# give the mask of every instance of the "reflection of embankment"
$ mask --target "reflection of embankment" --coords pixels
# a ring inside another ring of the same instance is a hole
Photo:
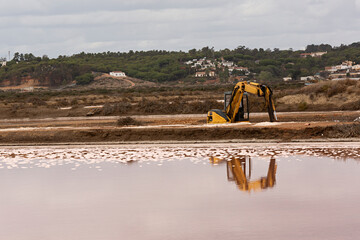
[[[146,163],[154,162],[159,163],[181,159],[185,159],[197,163],[208,161],[210,155],[211,164],[217,165],[228,162],[224,160],[240,159],[239,161],[246,156],[253,158],[263,158],[268,159],[272,157],[278,160],[289,158],[289,160],[293,160],[302,159],[306,157],[316,157],[332,158],[341,161],[360,161],[360,148],[358,143],[313,143],[308,145],[300,144],[295,145],[278,143],[276,144],[247,144],[243,143],[239,144],[229,143],[225,148],[223,144],[211,144],[207,143],[197,144],[161,144],[115,145],[90,145],[85,143],[81,145],[32,146],[4,146],[0,147],[0,168],[10,169],[37,167],[42,167],[46,168],[61,165],[68,165],[77,167],[86,165],[90,167],[104,162],[113,164]],[[250,163],[247,163],[247,168],[241,167],[247,171],[249,167],[254,166]],[[272,169],[271,164],[268,168]]]
[[[287,156],[288,155],[302,155],[320,157],[329,157],[337,160],[341,160],[345,161],[349,159],[360,161],[360,152],[359,148],[338,148],[335,147],[331,148],[304,148],[284,149],[280,149],[276,151],[274,151],[274,155],[281,155],[275,152],[279,152],[286,151]]]
[[[275,158],[271,157],[269,164],[267,175],[258,179],[253,180],[251,179],[252,167],[252,162],[251,157],[247,156],[240,157],[234,157],[227,161],[226,160],[227,172],[227,177],[229,181],[234,181],[240,190],[249,192],[254,191],[260,191],[265,189],[274,187],[276,180],[276,172],[277,166]],[[210,157],[210,162],[214,164],[219,164],[224,160],[213,157]]]
[[[270,146],[257,146],[255,150],[255,148],[246,148],[246,147],[237,149],[229,148],[224,148],[222,153],[216,153],[223,159],[230,159],[234,157],[243,157],[244,155],[254,157],[266,157],[270,156],[289,157],[294,157],[299,155],[303,156],[316,157],[325,157],[344,161],[349,160],[353,160],[360,161],[360,148],[354,145],[354,143],[352,147],[341,147],[341,143],[325,143],[321,144],[318,144],[318,146],[305,146],[305,145],[301,147],[297,146],[291,147],[293,146],[284,147],[279,144]],[[216,160],[214,160],[213,164],[217,164]],[[219,163],[223,160],[218,159]]]

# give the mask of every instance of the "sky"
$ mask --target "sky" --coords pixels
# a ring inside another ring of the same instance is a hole
[[[81,52],[97,52],[114,51],[126,52],[130,50],[138,51],[145,50],[180,50],[187,51],[194,48],[199,49],[206,46],[213,47],[217,50],[226,48],[233,49],[239,46],[245,46],[251,48],[305,49],[306,45],[326,43],[336,46],[360,41],[360,0],[220,0],[109,0],[0,0],[0,57],[5,57],[11,51],[11,59],[15,52],[26,53],[32,53],[37,56],[47,55],[52,58],[61,55],[71,55]]]

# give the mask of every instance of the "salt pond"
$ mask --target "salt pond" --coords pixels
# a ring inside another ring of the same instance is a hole
[[[87,239],[293,239],[357,239],[360,234],[360,147],[358,143],[259,144],[224,144],[165,145],[151,145],[45,146],[0,147],[0,239],[55,239]]]

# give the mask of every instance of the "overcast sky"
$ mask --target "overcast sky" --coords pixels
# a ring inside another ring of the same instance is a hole
[[[142,50],[187,50],[206,46],[222,49],[226,48],[233,49],[240,45],[252,48],[304,49],[308,44],[328,43],[336,46],[360,41],[360,0],[180,0],[45,0],[0,0],[0,57],[6,57],[8,51],[25,53],[30,52],[38,56],[45,54],[51,57],[56,57],[60,55],[70,55],[84,51],[89,52]]]

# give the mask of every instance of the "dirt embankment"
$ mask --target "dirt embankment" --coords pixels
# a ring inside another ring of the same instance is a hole
[[[94,81],[88,85],[86,86],[81,87],[79,88],[90,89],[106,89],[123,88],[142,87],[152,87],[156,85],[155,83],[147,81],[129,77],[115,77],[104,73],[99,76],[95,77]]]
[[[23,77],[20,79],[8,79],[1,81],[0,90],[6,91],[7,90],[22,90],[20,89],[26,90],[30,90],[38,88],[48,88],[49,84],[50,86],[49,80],[43,81],[41,82],[37,79],[36,79],[29,77]]]
[[[68,143],[91,142],[99,143],[104,142],[128,142],[145,141],[149,142],[158,141],[208,141],[231,140],[235,139],[239,141],[266,140],[287,141],[304,139],[323,140],[330,138],[356,138],[360,139],[360,123],[347,120],[359,116],[359,112],[349,112],[343,113],[337,112],[321,113],[317,113],[295,114],[296,113],[279,114],[279,118],[280,122],[272,123],[261,121],[264,117],[263,115],[253,117],[254,121],[250,123],[220,124],[216,125],[204,124],[204,116],[177,115],[157,116],[144,116],[135,118],[140,124],[140,126],[121,126],[117,125],[117,118],[75,118],[52,120],[52,119],[8,121],[4,120],[0,121],[0,144],[7,144]],[[304,121],[305,119],[315,121]]]
[[[12,132],[2,132],[0,136],[0,143],[6,144],[11,143],[50,143],[73,142],[113,142],[136,141],[208,141],[237,139],[240,140],[266,139],[272,139],[282,141],[286,141],[300,139],[317,139],[319,140],[329,138],[360,138],[360,124],[340,124],[342,125],[319,126],[311,126],[300,128],[262,127],[219,127],[207,128],[197,127],[191,128],[183,127],[175,128],[171,127],[153,128],[109,128],[69,129],[52,129],[28,130]]]

